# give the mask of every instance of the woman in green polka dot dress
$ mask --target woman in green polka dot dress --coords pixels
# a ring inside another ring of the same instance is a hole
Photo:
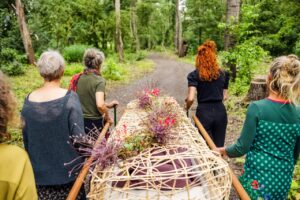
[[[293,175],[294,166],[298,158],[300,147],[300,110],[299,106],[300,100],[300,62],[296,55],[277,57],[271,65],[268,81],[269,94],[268,98],[258,101],[253,102],[249,106],[241,135],[234,145],[227,147],[218,148],[219,153],[232,157],[239,157],[246,154],[246,161],[244,167],[244,172],[240,178],[242,184],[250,196],[252,200],[263,199],[286,200],[289,191]]]

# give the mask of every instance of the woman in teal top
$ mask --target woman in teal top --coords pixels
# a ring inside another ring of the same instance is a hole
[[[244,167],[244,172],[240,178],[242,184],[252,199],[269,199],[282,200],[286,199],[289,191],[293,175],[294,166],[298,158],[300,146],[300,108],[298,107],[300,98],[300,61],[295,55],[283,56],[278,58],[272,63],[268,79],[269,94],[268,98],[251,103],[248,109],[243,129],[241,135],[235,144],[225,148],[219,148],[220,153],[232,157],[239,157],[246,154],[246,161]]]

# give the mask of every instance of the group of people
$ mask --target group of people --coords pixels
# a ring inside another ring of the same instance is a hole
[[[76,172],[70,173],[75,166],[79,166],[85,161],[80,158],[78,151],[69,143],[72,137],[91,133],[91,130],[95,136],[95,131],[99,133],[103,127],[104,123],[113,123],[109,113],[109,108],[119,105],[117,101],[113,101],[109,103],[105,103],[105,81],[101,75],[101,66],[105,58],[103,53],[97,49],[92,48],[86,50],[83,59],[85,67],[84,72],[74,76],[70,84],[69,90],[61,88],[60,83],[64,73],[65,63],[63,57],[56,51],[46,51],[40,57],[37,63],[37,68],[44,81],[43,85],[26,96],[21,113],[23,140],[25,149],[27,154],[21,149],[14,146],[3,144],[0,145],[1,152],[0,161],[0,199],[7,200],[13,199],[32,200],[37,199],[54,200],[65,200],[76,178]],[[15,102],[7,81],[4,75],[0,73],[0,139],[2,143],[11,136],[7,133],[7,125],[12,117],[15,106]],[[77,199],[83,200],[87,198],[83,186],[80,191]],[[72,165],[65,164],[73,160]]]
[[[70,137],[82,134],[88,134],[92,130],[101,130],[104,122],[113,123],[108,111],[119,103],[115,100],[109,103],[105,103],[105,80],[101,75],[101,66],[105,58],[102,52],[94,48],[86,50],[83,59],[85,67],[83,72],[73,77],[68,90],[60,87],[60,81],[64,73],[65,62],[62,56],[56,51],[46,51],[40,57],[37,64],[37,68],[44,80],[44,84],[26,96],[21,114],[23,125],[23,139],[26,152],[20,148],[3,143],[11,137],[7,131],[8,123],[12,120],[16,104],[6,78],[0,71],[0,200],[4,199],[8,200],[15,199],[29,200],[40,199],[50,200],[54,199],[58,200],[66,198],[76,178],[76,173],[69,173],[74,166],[84,162],[74,147],[68,143]],[[300,147],[300,110],[297,106],[300,102],[300,61],[295,55],[283,56],[275,59],[270,68],[267,83],[269,91],[268,98],[251,103],[248,109],[246,118],[241,135],[235,144],[228,147],[224,147],[227,119],[226,109],[223,103],[228,97],[229,74],[218,66],[216,54],[217,50],[216,45],[213,41],[207,41],[198,48],[196,60],[196,69],[188,74],[188,94],[186,100],[186,110],[192,106],[196,93],[198,103],[196,115],[219,148],[214,150],[230,157],[238,157],[247,154],[243,174],[240,179],[244,187],[252,199],[262,198],[269,199],[286,199],[291,183],[294,166],[298,158]],[[77,199],[86,199],[84,187],[82,187]],[[73,160],[73,165],[64,165]]]
[[[266,199],[283,200],[287,199],[288,194],[293,176],[294,167],[298,159],[300,147],[300,61],[298,57],[294,55],[284,56],[278,57],[272,62],[267,79],[268,97],[264,99],[250,103],[247,112],[245,121],[239,139],[232,145],[224,148],[224,144],[227,122],[227,116],[223,101],[227,99],[227,93],[229,77],[227,73],[219,68],[216,56],[216,44],[212,41],[207,41],[199,47],[196,59],[196,69],[188,75],[188,94],[186,100],[186,108],[189,109],[193,103],[196,91],[198,104],[196,111],[196,115],[215,143],[218,148],[214,150],[222,155],[227,156],[232,158],[246,155],[246,160],[244,166],[243,173],[240,178],[241,183],[249,195],[253,200],[260,199]]]

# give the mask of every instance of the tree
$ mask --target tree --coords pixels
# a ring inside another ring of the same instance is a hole
[[[21,0],[16,0],[15,5],[16,3],[16,12],[18,20],[19,26],[24,46],[28,60],[30,64],[35,64],[34,50],[33,49],[30,34],[28,30],[27,25],[25,20],[25,16],[23,6],[21,2]]]
[[[235,46],[236,40],[235,36],[231,33],[229,28],[228,28],[230,25],[238,23],[240,11],[240,0],[227,0],[227,2],[226,9],[227,7],[226,16],[226,25],[227,27],[225,31],[224,40],[224,48],[225,50],[229,50],[231,48]],[[236,65],[232,63],[228,63],[229,66],[231,71],[233,81],[236,77]]]
[[[119,56],[119,60],[120,62],[124,62],[124,53],[122,37],[121,26],[121,21],[120,4],[120,0],[115,0],[115,7],[116,23],[116,45]]]
[[[131,0],[130,11],[130,22],[132,35],[134,39],[135,50],[137,53],[140,49],[140,44],[138,34],[137,28],[136,9],[136,4],[137,0]]]
[[[180,54],[182,45],[182,26],[181,21],[180,4],[180,0],[176,0],[176,18],[175,16],[176,22],[175,21],[176,26],[175,41],[175,50],[178,55]]]

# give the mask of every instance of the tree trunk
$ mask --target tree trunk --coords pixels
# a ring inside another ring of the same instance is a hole
[[[176,18],[175,18],[176,20],[175,24],[176,28],[175,39],[175,48],[176,54],[179,54],[181,50],[182,44],[182,30],[181,25],[182,27],[180,16],[180,0],[176,0]]]
[[[250,101],[255,101],[266,98],[268,95],[268,90],[266,81],[267,77],[262,75],[261,76],[257,76],[251,81],[250,88],[249,88],[247,96],[242,100],[242,105],[248,105]]]
[[[18,21],[20,31],[26,53],[27,59],[28,57],[29,64],[31,64],[35,65],[35,60],[34,51],[32,45],[32,43],[25,19],[24,10],[21,0],[17,0],[15,1],[16,7],[16,13]]]
[[[140,45],[137,29],[136,11],[136,1],[138,0],[131,0],[130,13],[131,16],[130,21],[132,34],[134,39],[135,50],[137,53],[140,49]]]
[[[234,47],[236,42],[236,38],[230,33],[229,26],[235,23],[238,23],[239,19],[240,9],[240,0],[227,0],[226,22],[226,25],[227,27],[225,31],[224,40],[224,48],[225,50],[229,50],[230,48]],[[232,63],[226,63],[230,66],[232,78],[234,80],[236,77],[236,65]]]
[[[122,37],[121,28],[121,22],[120,5],[120,0],[115,0],[115,6],[116,22],[116,45],[119,56],[119,60],[120,62],[124,62],[124,53]]]

